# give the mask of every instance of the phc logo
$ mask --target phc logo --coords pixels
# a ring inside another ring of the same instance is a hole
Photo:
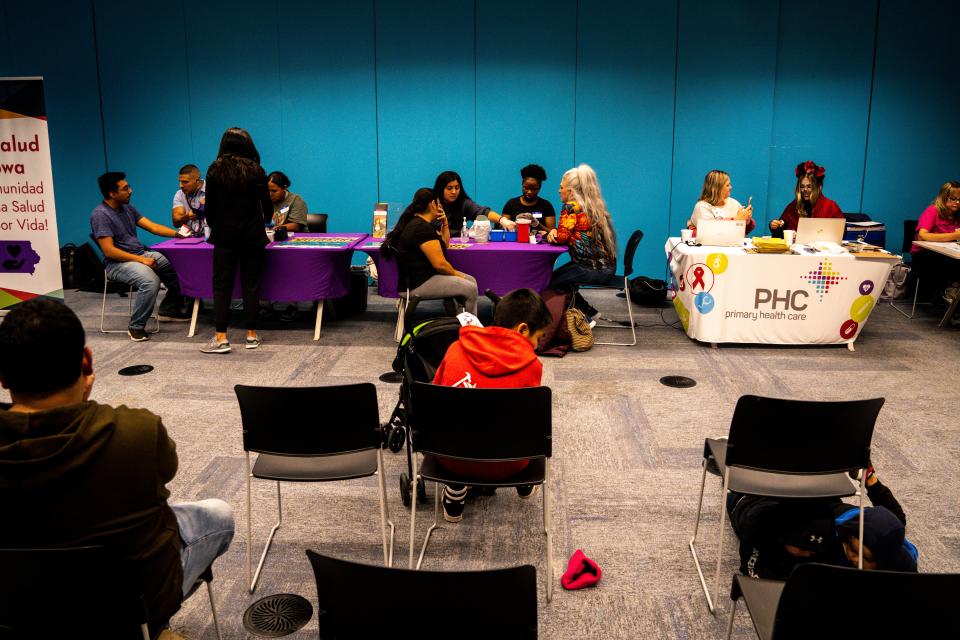
[[[819,263],[818,267],[801,276],[808,283],[813,285],[822,303],[824,296],[830,292],[830,287],[838,285],[841,281],[849,279],[834,269],[832,262],[828,259],[824,259]]]

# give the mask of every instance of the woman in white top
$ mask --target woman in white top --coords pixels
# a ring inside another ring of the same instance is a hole
[[[755,228],[755,223],[752,217],[753,209],[750,202],[745,209],[736,199],[730,197],[731,189],[731,183],[728,173],[718,170],[712,170],[705,177],[699,201],[695,205],[687,227],[695,230],[702,219],[746,220],[746,233],[750,232]]]

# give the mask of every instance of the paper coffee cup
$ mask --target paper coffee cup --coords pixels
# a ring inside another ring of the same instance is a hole
[[[783,237],[785,241],[788,246],[792,246],[794,244],[796,233],[796,231],[792,230],[785,230],[783,233]]]
[[[682,229],[681,232],[681,239],[683,242],[687,242],[693,239],[693,230],[689,229]]]

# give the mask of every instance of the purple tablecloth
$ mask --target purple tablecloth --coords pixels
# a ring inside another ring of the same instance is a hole
[[[334,233],[320,234],[296,233],[294,238],[343,238],[349,241],[341,246],[305,247],[278,246],[272,242],[266,249],[266,262],[261,288],[261,298],[268,300],[291,301],[309,301],[341,297],[348,293],[350,266],[354,249],[366,239],[368,234]],[[205,242],[197,243],[193,240],[172,239],[150,247],[168,258],[177,272],[183,294],[195,298],[209,298],[213,297],[212,276],[213,246]],[[238,278],[233,294],[237,299],[242,297]]]
[[[476,278],[480,294],[489,289],[501,296],[515,289],[527,287],[542,293],[549,283],[555,262],[558,256],[566,252],[567,248],[546,244],[525,244],[513,242],[494,242],[478,244],[471,241],[468,248],[451,248],[447,250],[447,258],[453,267]],[[396,263],[381,259],[379,242],[367,242],[357,248],[371,256],[374,260],[378,271],[378,292],[380,296],[394,298],[398,297],[398,271]]]

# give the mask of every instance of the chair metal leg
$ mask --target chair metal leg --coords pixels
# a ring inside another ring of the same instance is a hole
[[[951,319],[954,314],[960,300],[960,295],[957,295],[947,309],[944,315],[938,325],[938,327],[942,327]]]
[[[278,520],[271,530],[261,556],[256,570],[251,579],[251,551],[253,542],[252,533],[251,486],[251,479],[249,453],[247,453],[247,464],[248,468],[247,481],[247,548],[246,552],[247,566],[247,573],[249,585],[249,593],[254,593],[267,555],[270,548],[276,532],[280,527],[282,523],[282,507],[280,485],[280,481],[276,481],[277,495]]]
[[[397,321],[395,329],[395,342],[400,343],[403,337],[404,321],[407,305],[407,299],[401,295],[397,301]]]
[[[629,283],[626,277],[624,279],[624,290],[626,301],[629,320],[629,327],[618,325],[613,325],[607,324],[601,325],[597,325],[598,328],[623,329],[630,328],[632,335],[632,342],[628,343],[624,342],[606,342],[596,341],[595,345],[630,346],[636,345],[636,328],[634,324],[634,320],[632,310],[632,304],[629,291]]]
[[[859,527],[858,550],[858,569],[863,569],[863,541],[864,537],[865,484],[865,478],[867,474],[866,469],[862,469],[859,488],[859,496],[860,500],[859,507]]]
[[[734,626],[736,610],[737,606],[737,599],[732,601],[730,617],[728,627],[727,636],[727,640],[730,640]]]
[[[104,269],[104,284],[101,307],[100,332],[105,334],[118,333],[127,333],[128,329],[109,330],[105,329],[105,309],[108,292],[108,287],[110,281]],[[158,303],[155,302],[153,314],[148,321],[152,319],[155,323],[154,329],[148,332],[156,334],[160,331],[160,321],[158,315]],[[131,285],[128,292],[128,317],[132,314],[134,289]]]
[[[439,526],[439,520],[440,498],[442,491],[442,486],[438,483],[435,489],[435,519],[433,524],[428,529],[421,549],[416,567],[417,571],[421,568],[425,553],[433,532]]]
[[[546,599],[549,604],[552,600],[553,575],[552,552],[552,525],[551,506],[549,496],[549,482],[551,474],[550,459],[547,457],[545,465],[545,475],[543,484],[541,488],[542,494],[542,502],[546,550],[546,570],[545,581]]]
[[[221,630],[219,624],[211,582],[207,580],[207,586],[209,601],[210,601],[211,611],[214,623],[216,635],[218,640],[222,640]]]
[[[384,565],[392,568],[393,558],[394,534],[395,530],[394,524],[389,518],[388,508],[386,498],[386,490],[383,466],[382,449],[378,449],[377,454],[377,471],[379,487],[379,494],[381,517],[381,525],[383,541]],[[389,524],[390,529],[389,546],[387,536],[386,527]]]
[[[413,570],[413,561],[415,538],[415,520],[417,504],[418,472],[416,461],[416,455],[414,452],[413,457],[411,484],[411,503],[410,507],[411,511],[410,524],[408,568]]]
[[[724,534],[724,528],[726,511],[724,502],[727,494],[729,482],[729,468],[726,468],[724,474],[723,488],[721,493],[720,518],[718,533],[717,556],[714,596],[714,602],[716,602],[720,592],[720,573],[722,561]]]
[[[148,625],[144,622],[141,626],[141,632],[143,640],[151,640],[151,637],[149,631]]]
[[[317,311],[316,316],[314,336],[313,340],[318,341],[320,337],[321,328],[323,312],[325,300],[322,299],[317,302]]]
[[[707,460],[704,459],[703,464],[700,493],[699,497],[697,514],[693,536],[688,544],[693,557],[698,574],[702,589],[707,600],[708,606],[711,613],[715,612],[714,604],[709,591],[695,547],[699,526],[700,518],[702,511],[703,494],[704,494]]]
[[[910,313],[908,314],[900,307],[896,305],[893,299],[890,300],[889,304],[902,315],[911,320],[915,315],[919,290],[919,277],[915,281],[914,294]],[[930,304],[928,303],[918,303],[921,304]]]

